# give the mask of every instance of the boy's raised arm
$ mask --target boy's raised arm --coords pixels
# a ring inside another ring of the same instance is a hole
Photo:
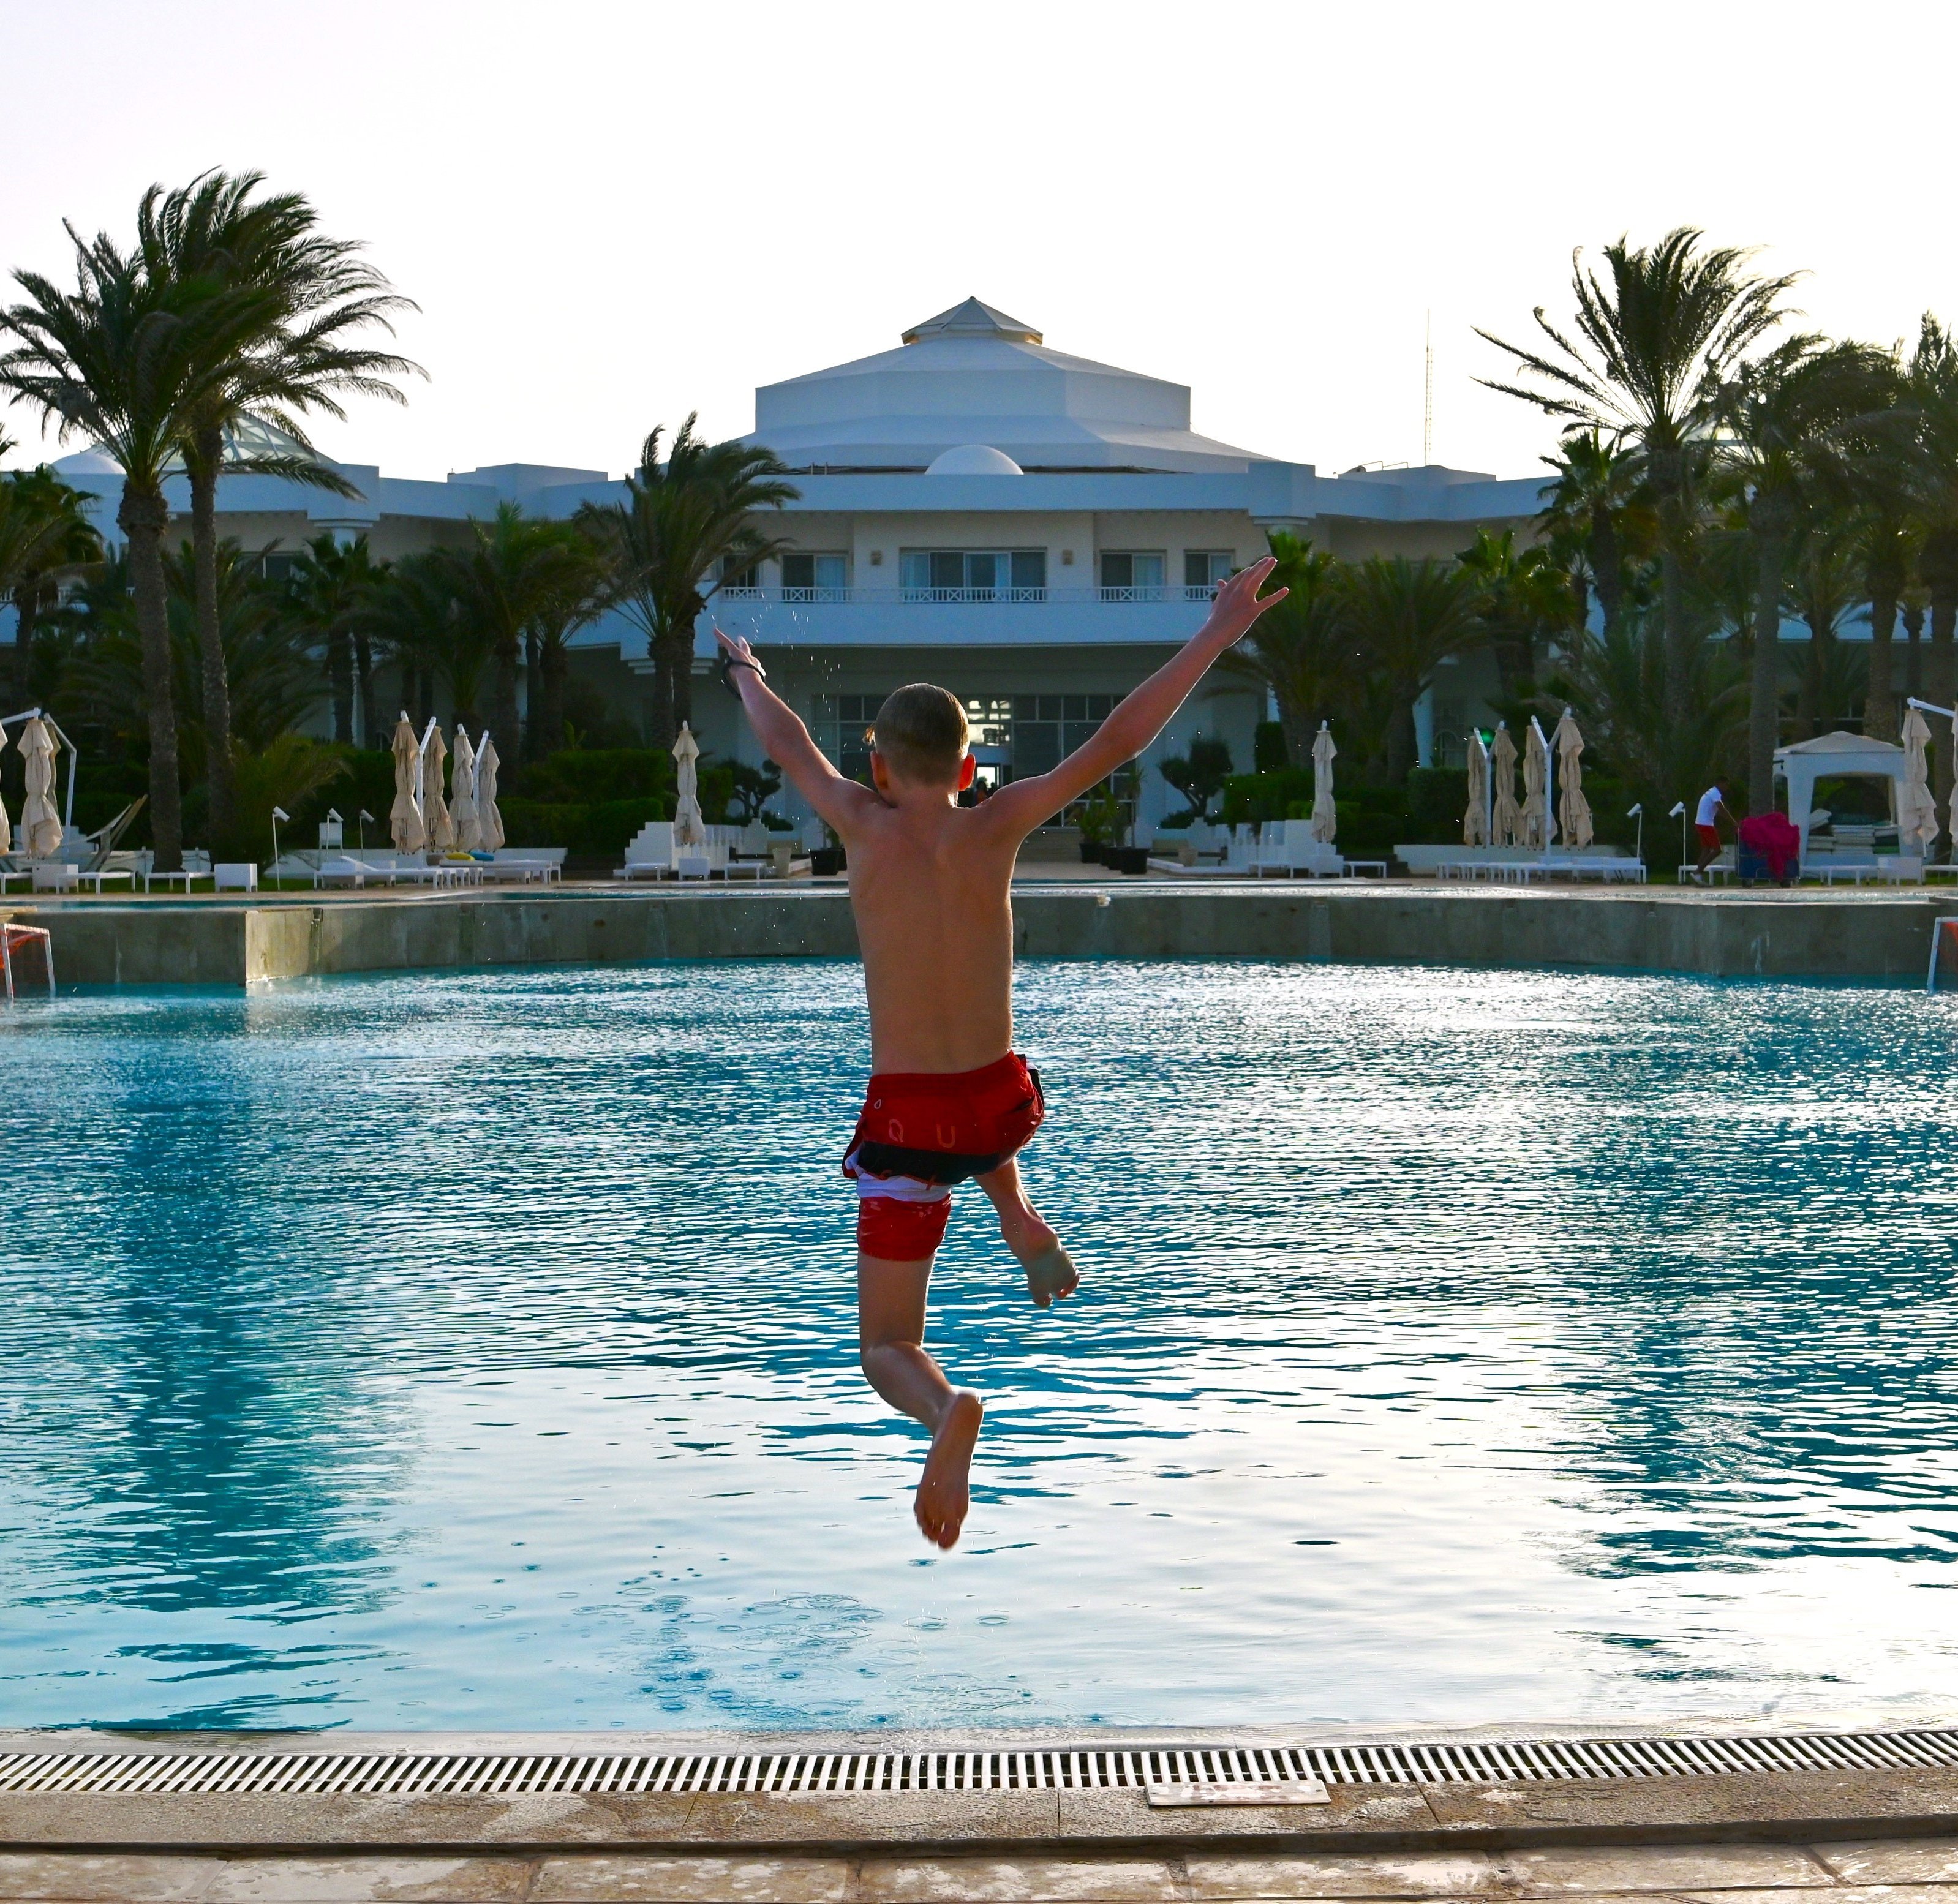
[[[737,689],[751,726],[766,753],[824,821],[841,835],[876,797],[868,788],[841,775],[816,746],[801,719],[768,687],[747,640],[728,635],[717,627],[714,632],[730,667],[730,679]]]
[[[1199,631],[1174,657],[1124,699],[1086,743],[1047,774],[1010,784],[984,803],[982,811],[994,822],[1029,833],[1148,748],[1218,657],[1237,642],[1266,610],[1285,598],[1288,591],[1282,588],[1260,598],[1257,591],[1276,563],[1268,557],[1229,578],[1218,590],[1209,616]]]

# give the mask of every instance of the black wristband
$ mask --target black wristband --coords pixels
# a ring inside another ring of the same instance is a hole
[[[733,668],[743,667],[751,668],[759,680],[766,681],[766,671],[758,661],[750,658],[724,654],[720,670],[722,685],[739,700],[739,692],[732,682],[731,673]]]

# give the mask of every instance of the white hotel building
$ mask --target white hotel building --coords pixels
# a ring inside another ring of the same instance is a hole
[[[777,687],[836,753],[858,756],[863,723],[890,688],[920,678],[941,683],[967,702],[985,769],[1008,777],[1047,767],[1199,625],[1213,581],[1264,552],[1268,530],[1286,528],[1339,555],[1453,556],[1481,527],[1528,529],[1541,484],[1440,467],[1354,470],[1335,477],[1194,433],[1188,388],[1049,350],[1038,332],[973,299],[906,331],[898,348],[757,389],[752,436],[792,469],[800,497],[761,525],[791,547],[715,595],[712,616],[756,642]],[[271,478],[228,478],[220,486],[220,531],[250,547],[293,548],[322,529],[367,537],[377,560],[455,538],[505,500],[553,518],[623,493],[603,472],[512,464],[417,482],[343,464],[361,498],[353,502]],[[1248,770],[1253,726],[1266,711],[1258,690],[1217,671],[1148,758],[1178,750],[1196,733],[1217,734]],[[575,664],[616,707],[644,708],[651,673],[642,634],[616,615],[579,635]],[[710,753],[757,758],[734,704],[711,680],[711,636],[703,623],[696,645],[695,727]],[[1477,714],[1481,671],[1472,665],[1449,670],[1419,718],[1424,755]],[[112,534],[118,479],[87,452],[55,465],[69,480],[102,496],[101,525]],[[1147,826],[1175,800],[1156,774],[1146,772],[1139,819]]]

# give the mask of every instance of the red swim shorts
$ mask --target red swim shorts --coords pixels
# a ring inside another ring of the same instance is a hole
[[[1709,853],[1717,854],[1722,847],[1717,826],[1712,825],[1696,825],[1696,832],[1703,849]]]
[[[949,1215],[951,1186],[996,1168],[1028,1141],[1045,1114],[1040,1079],[1019,1054],[1010,1053],[991,1064],[968,1073],[873,1074],[842,1167],[859,1190],[858,1243],[863,1253],[890,1261],[917,1261],[931,1256],[942,1241]]]

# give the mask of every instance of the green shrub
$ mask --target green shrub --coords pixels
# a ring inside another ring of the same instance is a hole
[[[1253,768],[1259,773],[1282,771],[1289,765],[1282,723],[1274,721],[1259,721],[1255,727],[1253,741]]]
[[[648,821],[672,819],[674,802],[670,795],[657,794],[638,798],[582,803],[543,802],[520,797],[499,801],[508,844],[515,847],[562,846],[577,858],[617,856]]]
[[[673,791],[676,787],[676,765],[668,752],[650,747],[594,749],[563,749],[524,767],[519,784],[521,795],[527,800],[546,803],[591,804],[644,798]]]
[[[1313,792],[1311,769],[1288,768],[1231,777],[1225,783],[1221,819],[1227,825],[1259,823],[1289,817],[1291,806],[1304,802],[1308,816]]]
[[[1399,837],[1409,844],[1442,844],[1460,841],[1464,816],[1468,801],[1468,779],[1466,768],[1416,768],[1409,773],[1405,807],[1407,829]]]

